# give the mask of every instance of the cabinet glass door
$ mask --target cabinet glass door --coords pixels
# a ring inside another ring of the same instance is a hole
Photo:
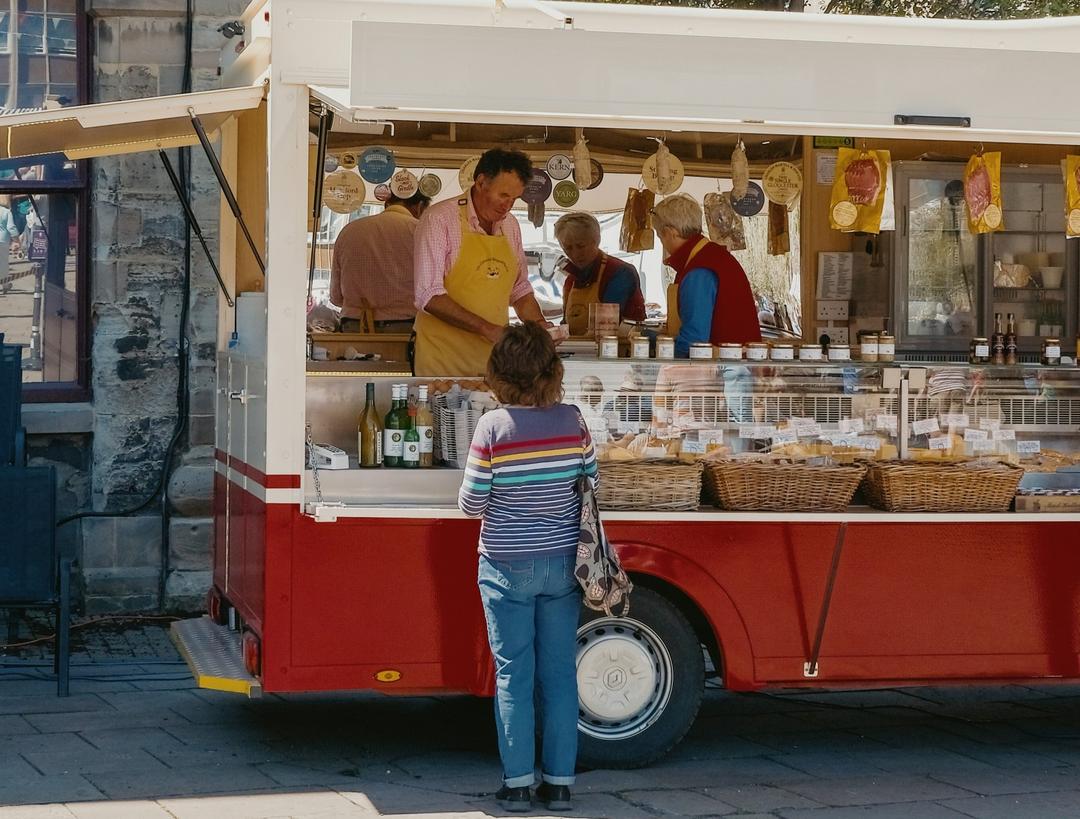
[[[965,345],[976,330],[979,296],[979,250],[977,238],[967,229],[962,179],[942,172],[939,178],[903,175],[898,177],[901,202],[906,197],[901,254],[906,262],[900,265],[897,298],[899,330],[902,342],[909,346],[944,349]]]

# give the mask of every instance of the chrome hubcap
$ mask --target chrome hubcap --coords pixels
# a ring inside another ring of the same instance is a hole
[[[644,731],[662,714],[670,698],[672,682],[671,659],[662,641],[653,631],[643,624],[629,619],[603,618],[586,623],[578,630],[577,675],[579,699],[579,729],[587,735],[606,740],[626,739]]]

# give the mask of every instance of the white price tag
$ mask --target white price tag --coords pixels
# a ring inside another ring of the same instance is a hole
[[[998,428],[993,430],[993,438],[1000,441],[1011,440],[1016,440],[1015,430],[1009,429],[1007,430]]]
[[[684,440],[681,449],[682,453],[704,455],[706,452],[706,443],[702,441],[698,441]]]
[[[839,447],[848,447],[855,448],[859,447],[859,437],[852,435],[837,435],[832,440],[833,445]]]
[[[633,433],[637,434],[641,432],[643,428],[642,422],[634,421],[619,421],[616,425],[617,431],[621,433]]]
[[[771,425],[740,425],[739,430],[739,437],[743,439],[758,439],[762,440],[771,438],[776,432],[776,427]]]
[[[949,436],[940,436],[938,437],[929,439],[929,448],[932,450],[949,450],[951,444]]]
[[[875,419],[875,429],[887,431],[894,434],[897,430],[898,426],[898,417],[894,414],[878,414]]]
[[[968,414],[960,413],[946,413],[941,415],[941,427],[955,427],[964,428],[970,426],[970,419]]]
[[[821,435],[821,428],[819,424],[814,423],[803,426],[796,427],[796,432],[799,437],[817,437]]]
[[[876,436],[861,436],[857,438],[857,445],[864,450],[873,451],[877,451],[881,449],[883,441]]]
[[[714,429],[712,430],[699,430],[698,435],[698,440],[704,444],[722,444],[724,440],[724,431],[721,429]]]
[[[992,419],[984,418],[979,420],[979,428],[987,430],[991,430],[991,431],[1000,429],[1001,421],[997,419]]]
[[[968,428],[964,432],[964,438],[965,442],[984,441],[989,438],[989,431],[980,429]]]
[[[793,428],[789,427],[775,432],[771,438],[772,445],[779,445],[797,442],[798,436],[797,431]]]
[[[842,419],[839,423],[839,427],[841,432],[857,434],[863,432],[865,428],[864,420],[860,418],[853,418],[851,419]]]
[[[995,440],[983,439],[971,441],[972,451],[976,453],[985,452],[994,452],[996,448],[996,444]]]
[[[817,424],[814,418],[806,417],[792,417],[788,419],[790,425],[798,429],[810,426],[816,426]]]
[[[912,425],[912,432],[916,435],[923,435],[932,433],[940,430],[938,419],[935,417],[913,422]]]
[[[1041,451],[1040,441],[1017,441],[1017,454],[1030,455],[1039,454]]]

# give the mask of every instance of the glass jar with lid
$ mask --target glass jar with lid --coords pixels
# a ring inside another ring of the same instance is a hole
[[[804,344],[799,346],[799,361],[822,361],[825,356],[820,344]]]
[[[1061,364],[1061,352],[1060,339],[1053,337],[1047,337],[1043,339],[1041,362],[1044,366],[1056,366]]]
[[[973,337],[970,344],[969,351],[969,363],[974,364],[986,364],[990,363],[990,350],[989,339],[985,337]]]
[[[696,342],[689,345],[689,358],[695,360],[709,360],[714,358],[714,350],[712,344],[707,342]]]
[[[631,357],[637,359],[646,359],[650,358],[650,339],[646,336],[635,336],[631,341]]]
[[[834,344],[829,345],[828,356],[829,361],[851,361],[851,349],[849,344]]]
[[[795,354],[795,349],[793,344],[789,343],[776,343],[772,345],[770,352],[770,358],[775,361],[790,361],[794,360]]]
[[[860,337],[860,357],[863,362],[877,362],[879,359],[879,336],[875,333],[868,333]]]
[[[739,343],[723,343],[719,345],[718,357],[723,360],[741,360],[743,356],[743,346]]]
[[[746,352],[746,356],[747,360],[756,361],[764,361],[768,359],[769,355],[769,345],[765,342],[752,342],[747,345]]]
[[[618,337],[614,335],[604,335],[599,338],[598,345],[598,353],[600,358],[611,359],[618,358]]]
[[[878,362],[895,362],[895,337],[886,333],[881,333],[878,337]]]
[[[674,359],[675,355],[675,351],[674,338],[666,335],[659,335],[656,340],[656,358],[668,360]]]

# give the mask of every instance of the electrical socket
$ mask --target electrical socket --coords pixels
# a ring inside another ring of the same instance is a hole
[[[816,326],[816,333],[817,338],[824,334],[829,336],[832,343],[841,344],[848,344],[850,336],[848,327],[844,326]]]
[[[819,300],[817,303],[817,319],[823,321],[846,321],[849,316],[849,302],[841,300]]]

